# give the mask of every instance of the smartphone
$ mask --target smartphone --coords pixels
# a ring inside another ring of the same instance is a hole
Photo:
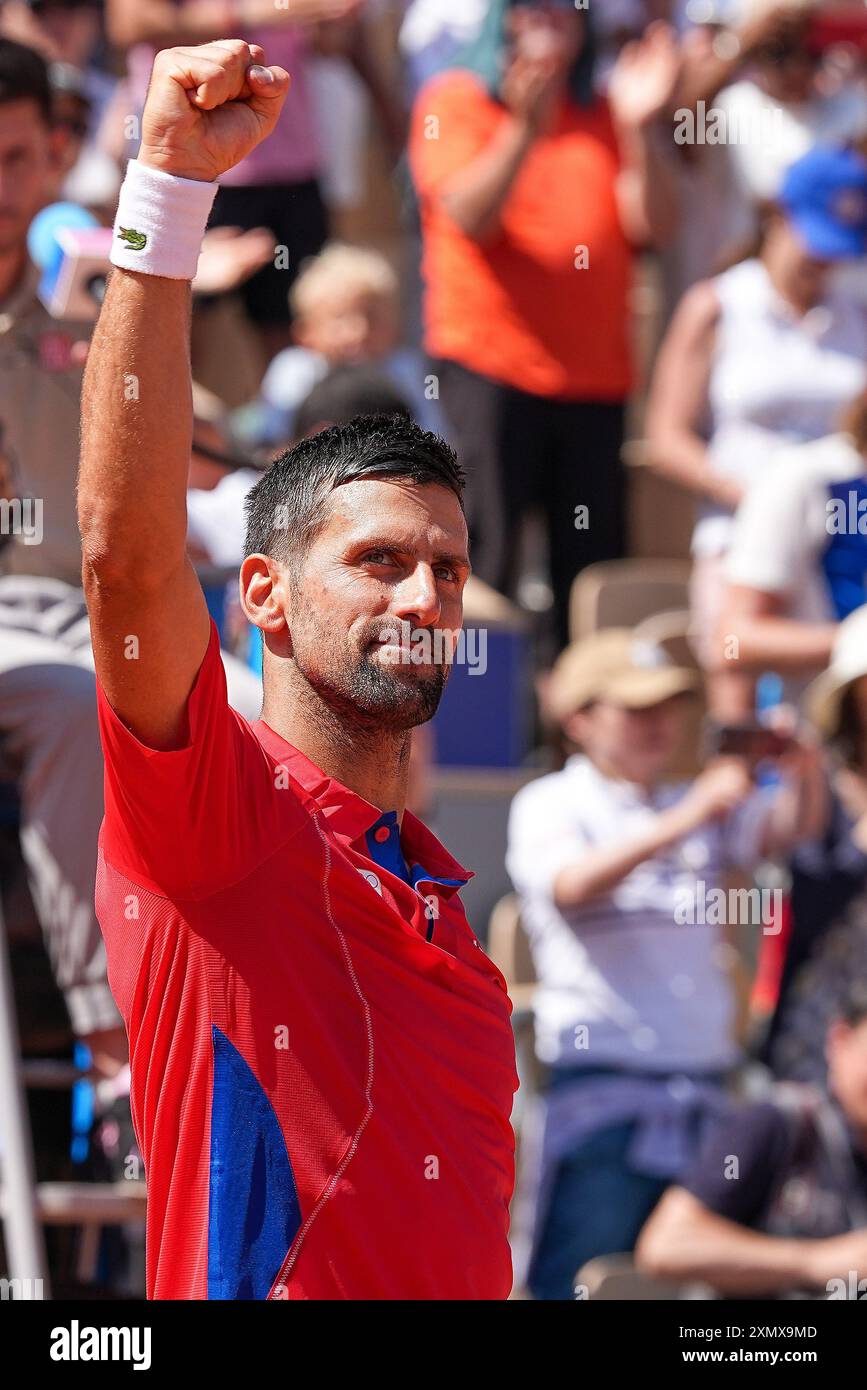
[[[710,723],[707,728],[706,745],[708,757],[727,756],[737,756],[753,762],[779,758],[792,746],[793,737],[770,728],[754,720],[735,723]]]

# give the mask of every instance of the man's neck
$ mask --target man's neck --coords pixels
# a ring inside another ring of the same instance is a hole
[[[0,252],[0,305],[11,296],[18,286],[25,272],[28,258],[26,244],[22,244],[5,252]]]
[[[411,732],[353,727],[309,690],[304,698],[289,700],[266,699],[262,717],[265,723],[324,772],[383,811],[396,811],[402,821],[406,801],[411,739]]]

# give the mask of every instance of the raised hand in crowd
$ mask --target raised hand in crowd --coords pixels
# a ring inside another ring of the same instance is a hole
[[[674,30],[666,24],[658,23],[650,26],[644,36],[625,45],[609,78],[608,97],[616,122],[624,129],[640,129],[654,122],[672,107],[682,68],[681,50]]]
[[[208,295],[226,293],[236,288],[272,259],[275,249],[275,238],[267,228],[259,228],[246,231],[230,227],[214,227],[209,230],[203,239],[197,274],[193,283],[193,293]]]

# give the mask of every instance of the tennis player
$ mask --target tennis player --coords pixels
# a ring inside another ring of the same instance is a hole
[[[106,769],[106,814],[101,834],[96,905],[108,950],[110,981],[130,1036],[133,1116],[148,1181],[147,1289],[149,1297],[206,1299],[502,1299],[509,1294],[508,1208],[513,1184],[512,1096],[517,1083],[506,986],[469,928],[458,892],[469,875],[404,807],[411,729],[433,716],[448,673],[448,641],[457,640],[468,563],[460,468],[448,446],[400,417],[366,417],[306,440],[275,463],[248,499],[248,551],[240,572],[241,602],[264,639],[264,718],[251,725],[229,707],[215,628],[185,549],[185,494],[192,426],[189,355],[190,283],[218,179],[272,130],[290,79],[255,46],[232,40],[158,54],[143,117],[143,139],[120,196],[110,281],[85,375],[79,505]]]

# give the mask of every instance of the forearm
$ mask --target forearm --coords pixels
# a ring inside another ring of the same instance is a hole
[[[112,273],[88,357],[82,400],[82,443],[79,488],[79,518],[85,562],[85,583],[90,571],[118,578],[125,573],[144,577],[177,569],[184,561],[186,533],[186,486],[192,439],[192,412],[189,356],[190,282],[116,270]]]
[[[181,9],[169,0],[133,0],[110,0],[107,12],[107,27],[111,42],[122,49],[136,43],[149,43],[157,47],[172,44],[197,43],[220,34],[233,32],[238,28],[239,12],[232,0],[189,0]]]
[[[577,907],[612,890],[634,869],[688,833],[691,825],[680,806],[676,806],[655,816],[651,825],[639,835],[624,842],[590,851],[558,874],[554,886],[554,899],[560,910]]]
[[[739,488],[713,468],[707,445],[700,436],[685,426],[656,424],[650,412],[648,421],[647,438],[649,464],[654,471],[699,497],[733,509],[741,498]]]
[[[677,108],[696,110],[699,100],[707,104],[712,103],[720,92],[736,80],[743,65],[743,58],[740,51],[734,51],[732,56],[720,57],[715,53],[699,62],[686,60],[682,75]]]
[[[533,142],[533,134],[527,122],[511,116],[502,126],[486,149],[454,178],[441,192],[441,202],[448,214],[469,237],[480,241],[488,239],[500,229],[502,212],[516,176]]]
[[[639,1266],[659,1277],[676,1282],[699,1282],[708,1284],[721,1293],[732,1295],[759,1296],[794,1289],[808,1284],[806,1242],[765,1235],[708,1212],[698,1220],[673,1223],[661,1222],[655,1226],[653,1217],[640,1240],[636,1253]]]
[[[621,131],[619,136],[623,168],[618,183],[618,197],[622,223],[627,237],[636,245],[664,246],[675,233],[678,221],[678,199],[677,188],[670,161],[662,149],[653,125]]]
[[[736,670],[755,674],[764,670],[776,670],[784,673],[818,671],[828,664],[836,628],[833,624],[804,622],[777,616],[758,616],[742,617],[732,614],[723,614],[716,643],[718,658],[715,669]],[[736,656],[730,655],[734,639]]]
[[[395,88],[372,46],[367,28],[363,23],[356,22],[349,30],[349,45],[346,56],[360,80],[364,85],[385,132],[400,141],[400,147],[395,153],[395,157],[399,156],[406,142],[407,122],[407,112],[399,97],[395,97]]]

